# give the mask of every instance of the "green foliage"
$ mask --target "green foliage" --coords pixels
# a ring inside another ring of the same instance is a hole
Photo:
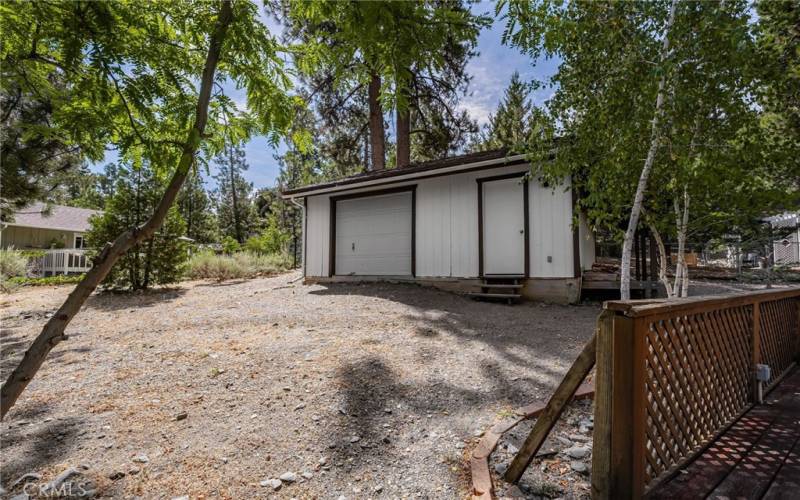
[[[174,283],[180,279],[185,262],[188,257],[186,243],[179,239],[185,232],[185,224],[174,205],[169,211],[165,222],[153,237],[135,246],[118,261],[104,281],[104,285],[135,290],[148,288],[153,285]],[[152,214],[161,197],[165,184],[157,178],[155,172],[146,165],[135,168],[125,165],[119,165],[119,176],[114,196],[108,200],[103,214],[92,218],[92,228],[86,235],[87,245],[99,252],[107,242],[112,241],[120,234],[144,223]]]
[[[51,114],[46,118],[18,120],[18,129],[25,141],[54,142],[60,146],[48,150],[78,149],[84,158],[99,162],[112,147],[123,158],[138,164],[146,159],[159,177],[164,177],[177,165],[196,110],[198,85],[202,75],[207,44],[220,5],[216,2],[141,2],[134,0],[107,2],[80,2],[59,0],[50,2],[7,1],[0,3],[0,32],[4,33],[0,57],[1,72],[0,89],[4,96],[34,96]],[[297,101],[286,93],[291,86],[277,40],[258,19],[258,6],[249,1],[234,1],[233,20],[226,37],[216,81],[229,80],[247,93],[247,109],[239,109],[230,98],[214,91],[198,161],[204,163],[221,151],[224,142],[240,143],[255,134],[266,135],[275,144],[289,127]],[[20,176],[36,174],[23,169]]]
[[[8,249],[0,249],[0,279],[4,280],[9,278],[18,277],[24,277],[26,273],[28,257],[22,252],[9,247]]]
[[[83,274],[74,274],[70,275],[58,275],[32,278],[24,277],[11,278],[8,282],[13,285],[24,286],[53,286],[67,284],[74,284],[80,282],[84,276]]]
[[[758,101],[764,110],[761,123],[764,133],[764,160],[770,163],[773,171],[785,184],[792,185],[796,195],[800,190],[800,3],[790,0],[756,1],[757,18],[756,35],[759,70],[762,84],[759,88]],[[790,210],[799,203],[795,195],[794,199],[787,198],[785,208]]]
[[[248,278],[278,273],[286,270],[290,266],[284,254],[278,254],[258,255],[247,252],[238,252],[231,255],[217,255],[212,252],[201,252],[192,256],[188,263],[188,275],[193,279],[205,279],[224,280]]]
[[[241,251],[241,246],[237,240],[230,236],[225,236],[221,242],[223,254],[230,255]]]
[[[318,137],[319,149],[337,168],[362,169],[370,162],[367,135],[368,104],[366,86],[374,76],[382,82],[378,106],[383,110],[410,110],[411,149],[414,159],[440,158],[463,147],[476,126],[465,112],[456,110],[458,99],[465,91],[470,78],[465,71],[466,63],[474,54],[479,30],[490,22],[487,17],[473,15],[465,2],[352,2],[287,0],[285,4],[290,35],[303,43],[296,52],[296,62],[306,80],[309,95],[313,95],[316,110],[324,124]]]
[[[259,255],[276,254],[286,254],[286,245],[289,241],[291,237],[289,233],[282,231],[278,225],[277,220],[272,219],[266,229],[262,231],[259,235],[250,237],[243,246],[243,249],[248,252]]]
[[[474,147],[480,150],[487,150],[505,148],[524,152],[532,131],[534,110],[529,98],[530,86],[521,81],[519,73],[515,71],[500,103],[496,112],[489,117],[489,122],[486,126],[481,138]]]
[[[665,98],[655,161],[645,197],[646,215],[668,234],[675,234],[674,200],[682,200],[685,189],[691,202],[690,230],[707,229],[711,218],[720,234],[740,220],[754,219],[786,199],[786,183],[775,177],[769,163],[764,161],[758,110],[752,99],[757,93],[757,68],[760,63],[751,30],[749,5],[741,0],[730,2],[678,2],[674,25],[666,32],[670,2],[569,2],[542,0],[533,2],[511,1],[498,4],[498,11],[507,7],[508,15],[504,39],[534,57],[558,56],[562,61],[551,83],[556,89],[547,104],[548,117],[540,121],[527,150],[537,173],[555,184],[570,177],[579,195],[579,205],[592,224],[620,236],[632,204],[636,187],[651,141],[650,134],[660,79],[664,77]],[[669,35],[670,51],[662,61],[661,52],[663,37]]]

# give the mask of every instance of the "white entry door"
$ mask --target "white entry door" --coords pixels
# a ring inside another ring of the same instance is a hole
[[[511,178],[480,183],[482,187],[483,235],[483,275],[524,275],[525,269],[525,225],[524,202],[524,185],[521,178]]]
[[[335,242],[335,275],[398,276],[408,276],[412,274],[412,195],[410,190],[398,193],[342,200],[336,201]]]

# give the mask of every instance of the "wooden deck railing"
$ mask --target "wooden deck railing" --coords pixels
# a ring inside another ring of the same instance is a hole
[[[756,396],[755,364],[768,364],[772,375],[766,385],[766,390],[774,386],[796,361],[800,352],[800,287],[705,298],[695,298],[666,301],[622,301],[606,303],[598,322],[595,418],[592,476],[593,497],[620,499],[641,497],[697,454],[753,404]]]
[[[33,274],[42,276],[62,274],[79,273],[87,272],[92,266],[92,262],[87,254],[86,249],[48,249],[40,256],[33,258],[29,263],[29,269]]]

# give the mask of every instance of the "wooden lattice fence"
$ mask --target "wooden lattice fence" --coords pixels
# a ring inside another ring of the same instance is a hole
[[[698,299],[609,302],[599,320],[595,406],[595,425],[592,482],[595,498],[640,498],[702,450],[712,439],[752,406],[756,396],[755,364],[768,364],[771,369],[771,377],[764,387],[768,391],[794,366],[800,353],[800,289],[794,288]]]

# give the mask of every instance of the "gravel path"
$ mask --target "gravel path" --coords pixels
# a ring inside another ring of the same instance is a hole
[[[188,282],[175,289],[132,295],[95,294],[67,331],[71,339],[59,345],[0,427],[2,446],[0,477],[5,488],[26,472],[40,473],[44,482],[70,467],[89,466],[85,473],[100,496],[160,498],[267,498],[463,498],[468,493],[463,455],[494,415],[547,398],[591,334],[600,306],[506,305],[477,302],[452,294],[410,285],[391,284],[312,286],[290,283],[296,273],[227,284]],[[2,369],[5,374],[71,288],[27,288],[2,298]]]

